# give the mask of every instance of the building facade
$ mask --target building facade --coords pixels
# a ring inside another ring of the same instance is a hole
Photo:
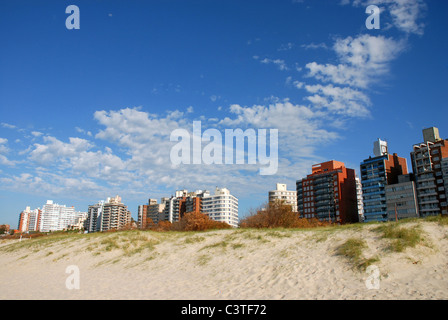
[[[379,140],[375,145],[374,151],[375,157],[370,157],[362,162],[360,166],[363,200],[364,222],[377,221],[388,221],[388,214],[386,198],[386,186],[398,183],[398,176],[407,174],[407,162],[405,158],[399,157],[395,154],[392,155],[388,153],[386,142]]]
[[[126,205],[122,203],[121,197],[117,195],[116,197],[108,198],[106,202],[104,203],[101,222],[101,231],[118,230],[131,225],[131,213],[128,209]]]
[[[357,206],[359,220],[360,222],[364,222],[365,219],[364,214],[363,196],[362,189],[362,185],[361,181],[359,177],[355,177],[356,188]]]
[[[292,191],[288,191],[287,189],[287,185],[285,184],[277,183],[276,185],[276,189],[271,191],[270,190],[268,194],[269,196],[269,202],[281,201],[283,203],[290,206],[293,212],[298,212],[297,201],[297,192],[296,190]]]
[[[418,205],[417,200],[417,193],[415,184],[414,179],[412,174],[405,175],[398,176],[398,184],[387,185],[385,189],[386,191],[387,216],[389,221],[398,220],[408,218],[415,218],[419,217]]]
[[[446,198],[447,196],[444,175],[442,168],[442,160],[448,157],[448,140],[441,139],[437,128],[434,127],[423,130],[423,134],[424,142],[414,145],[411,154],[412,167],[415,176],[420,217],[439,215],[447,211],[447,203]]]
[[[27,206],[26,209],[19,214],[19,221],[17,230],[20,232],[27,232],[29,229],[29,222],[31,210],[29,206]]]
[[[46,204],[42,207],[40,223],[39,224],[39,229],[41,232],[60,231],[67,229],[69,225],[76,224],[78,215],[76,212],[74,207],[66,207],[66,205],[62,205],[56,204],[51,200],[47,200]]]
[[[303,218],[316,218],[322,221],[329,221],[340,224],[359,222],[356,192],[355,170],[346,168],[344,163],[336,161],[330,161],[318,164],[312,166],[312,174],[296,182],[298,213]]]
[[[239,220],[238,213],[238,199],[230,193],[229,189],[223,188],[216,188],[214,195],[212,195],[206,192],[202,196],[202,212],[208,215],[209,218],[213,220],[226,223],[233,227],[238,227]]]
[[[84,224],[84,226],[85,230],[89,232],[89,233],[102,231],[102,222],[101,224],[104,204],[104,201],[100,201],[96,204],[88,206],[87,218]]]
[[[159,204],[156,199],[149,199],[148,204],[144,205],[140,205],[138,208],[138,228],[145,229],[149,227],[150,222],[156,224],[163,219],[162,217],[167,199],[163,197],[161,203]]]
[[[444,215],[448,215],[448,210],[447,206],[448,198],[448,158],[443,158],[441,162],[442,174],[442,175],[444,182],[445,195],[441,194],[440,196],[442,209],[442,214]]]

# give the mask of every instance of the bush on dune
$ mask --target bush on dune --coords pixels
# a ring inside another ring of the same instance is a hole
[[[240,222],[240,227],[245,228],[310,228],[328,225],[328,223],[322,222],[317,219],[307,219],[301,218],[297,212],[293,212],[291,206],[285,204],[279,201],[269,203]]]
[[[159,231],[200,231],[220,229],[228,229],[232,227],[228,224],[223,222],[215,221],[211,219],[205,214],[200,213],[196,212],[191,212],[185,214],[179,221],[172,223],[165,221],[161,221],[153,226],[150,230]]]

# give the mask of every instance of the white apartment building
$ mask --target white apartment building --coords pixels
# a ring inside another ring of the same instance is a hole
[[[102,231],[102,222],[101,224],[104,204],[104,203],[103,199],[96,204],[88,206],[87,218],[85,222],[85,230],[89,232],[89,233],[93,232]]]
[[[51,200],[47,200],[47,203],[43,206],[41,216],[40,226],[39,230],[43,232],[56,231],[60,231],[66,229],[70,225],[75,224],[77,216],[74,207],[66,207],[66,205],[62,205],[56,204]]]
[[[288,191],[287,189],[287,185],[285,184],[277,183],[276,186],[276,190],[270,191],[269,192],[269,202],[274,202],[278,200],[283,202],[284,204],[291,205],[293,213],[294,212],[298,212],[297,199],[297,194],[296,190],[292,191]]]
[[[357,206],[358,212],[359,221],[362,222],[364,221],[364,213],[363,196],[361,179],[359,177],[355,177],[356,187]]]
[[[164,198],[163,201],[164,207],[162,215],[163,216],[163,220],[168,221],[172,223],[173,222],[179,221],[180,216],[179,203],[181,199],[187,196],[188,191],[186,190],[180,190],[175,192],[175,195],[170,197],[171,198]]]
[[[239,220],[238,215],[238,200],[235,196],[231,195],[229,190],[225,188],[216,188],[214,196],[204,192],[202,199],[202,212],[208,215],[210,219],[217,221],[224,222],[228,224],[233,227],[238,227]]]

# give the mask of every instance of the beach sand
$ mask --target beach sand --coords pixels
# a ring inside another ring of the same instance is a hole
[[[419,223],[424,235],[424,241],[413,248],[407,248],[402,252],[393,252],[388,249],[391,240],[383,238],[375,229],[379,225],[373,225],[305,230],[271,230],[237,229],[200,232],[167,232],[129,231],[108,233],[61,235],[30,239],[0,241],[0,299],[177,299],[186,300],[209,299],[260,299],[264,300],[341,299],[448,299],[448,226],[432,222],[413,222],[402,225],[407,228]],[[379,258],[373,265],[381,273],[374,289],[370,286],[373,273],[355,267],[351,260],[338,254],[338,248],[350,238],[364,239],[368,247],[363,250],[363,256]],[[65,272],[70,265],[79,269],[79,289],[67,287],[68,277],[70,286],[73,274]]]

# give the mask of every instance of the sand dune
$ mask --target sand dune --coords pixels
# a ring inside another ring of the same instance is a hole
[[[406,248],[401,252],[391,251],[389,247],[393,240],[384,238],[378,231],[378,225],[371,225],[305,230],[266,230],[238,229],[187,233],[135,231],[81,235],[60,235],[27,240],[3,240],[0,244],[0,280],[2,284],[0,299],[215,299],[395,299],[448,299],[448,226],[435,222],[420,221],[402,224],[403,228],[421,227],[423,238],[415,247]],[[375,289],[367,286],[373,274],[357,266],[349,257],[338,255],[338,249],[349,239],[364,239],[367,245],[362,251],[362,258],[375,258],[372,264],[379,269],[380,276]],[[71,275],[66,272],[67,266],[79,267],[79,289],[67,289],[66,282]]]

